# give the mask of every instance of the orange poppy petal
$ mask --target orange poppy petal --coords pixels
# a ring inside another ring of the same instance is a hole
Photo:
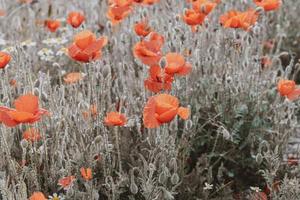
[[[178,108],[179,106],[179,100],[175,97],[171,95],[167,94],[162,94],[158,95],[154,97],[155,99],[157,109],[156,112],[159,113],[161,108],[163,113],[165,111],[164,108],[169,109],[172,107]]]
[[[183,56],[177,53],[169,53],[165,56],[167,63],[167,65],[165,69],[167,74],[173,74],[179,71],[181,67],[185,65],[185,60]]]
[[[143,21],[142,21],[138,23],[137,22],[134,26],[134,30],[137,35],[140,36],[146,37],[151,31],[151,29],[148,25],[146,20],[145,20]]]
[[[95,53],[94,52],[92,59],[92,61],[100,59],[102,56],[102,52],[100,51]]]
[[[186,63],[180,70],[178,73],[178,75],[185,75],[189,74],[192,70],[192,65],[190,63]]]
[[[70,12],[67,19],[67,23],[71,25],[72,27],[77,28],[85,21],[85,19],[84,15],[83,15],[79,12]]]
[[[105,118],[104,121],[107,126],[121,126],[125,125],[127,120],[125,116],[122,114],[118,112],[109,112]]]
[[[11,58],[12,57],[8,54],[4,52],[0,52],[0,69],[3,68],[5,68],[8,63],[10,62]]]
[[[81,49],[74,44],[70,45],[68,48],[68,52],[69,56],[73,58],[77,56],[81,51]]]
[[[162,123],[167,123],[173,120],[176,115],[178,112],[178,108],[172,108],[167,111],[161,114],[156,117],[159,122]]]
[[[112,25],[115,25],[119,23],[131,13],[132,9],[130,5],[125,5],[127,6],[113,6],[109,7],[109,8],[106,15],[108,19],[112,22]]]
[[[75,179],[76,179],[75,176],[67,176],[69,177],[65,177],[58,180],[58,185],[62,186],[64,189],[68,189],[72,184]]]
[[[7,127],[13,127],[19,124],[17,123],[19,122],[17,122],[10,117],[7,113],[9,111],[11,111],[11,109],[4,107],[0,107],[0,122],[4,123]]]
[[[190,114],[190,109],[189,108],[179,107],[178,112],[178,114],[182,119],[187,120],[189,118]]]
[[[158,75],[159,77],[161,75],[161,71],[162,71],[160,67],[158,66],[150,66],[149,72],[150,76],[152,79],[156,79]]]
[[[151,32],[150,35],[150,40],[151,42],[155,42],[157,46],[157,49],[160,49],[164,43],[164,36],[159,34],[160,33],[155,32]]]
[[[14,101],[14,104],[17,111],[25,112],[29,113],[34,114],[38,111],[39,104],[38,103],[38,97],[31,94],[29,94],[21,96]]]
[[[56,20],[49,20],[51,19],[45,21],[45,25],[49,30],[51,32],[56,32],[56,31],[61,25],[60,21]]]
[[[148,57],[153,56],[151,57],[157,56],[157,52],[151,50],[154,49],[155,49],[155,47],[153,43],[147,42],[142,42],[144,43],[139,43],[141,44],[136,46],[136,50],[140,52],[140,54],[142,54],[144,56],[150,56]]]
[[[160,122],[156,119],[155,108],[156,103],[154,98],[152,97],[150,97],[144,108],[143,113],[143,118],[144,126],[147,128],[156,128],[160,126]]]
[[[6,15],[6,11],[4,9],[0,9],[0,17],[2,17]]]
[[[35,116],[31,113],[19,111],[8,111],[7,113],[11,119],[15,120],[17,122],[28,123],[35,119]]]
[[[90,168],[86,168],[86,169],[82,167],[81,169],[80,167],[80,171],[83,178],[87,181],[92,179],[92,169]]]
[[[299,98],[300,94],[300,88],[298,89],[296,89],[289,94],[287,96],[288,99],[292,101],[297,100],[295,99]]]
[[[277,85],[277,88],[281,96],[286,96],[290,94],[296,89],[296,85],[295,81],[291,80],[283,80],[283,79],[279,81]]]
[[[88,55],[89,55],[97,51],[102,50],[100,49],[106,45],[108,41],[107,37],[103,37],[94,42],[84,49],[83,53],[87,54]]]
[[[74,40],[75,44],[81,49],[83,50],[89,46],[91,44],[96,41],[96,37],[91,31],[87,30],[81,32],[76,35],[75,34]]]
[[[29,198],[29,200],[47,200],[43,193],[41,192],[34,192]]]
[[[144,86],[150,91],[156,93],[160,92],[159,91],[163,89],[163,83],[156,82],[151,79],[146,79],[144,82]]]

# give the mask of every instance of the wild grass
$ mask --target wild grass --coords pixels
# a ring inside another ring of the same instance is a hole
[[[3,199],[25,200],[35,191],[41,191],[47,196],[56,193],[65,199],[107,199],[111,200],[124,199],[150,200],[195,199],[234,199],[238,193],[242,199],[252,199],[253,192],[250,187],[258,187],[262,192],[267,186],[270,190],[269,199],[299,199],[299,167],[286,165],[284,158],[289,138],[299,133],[299,100],[290,101],[279,95],[276,88],[278,80],[282,78],[298,80],[299,37],[298,26],[300,22],[298,16],[300,1],[294,0],[285,0],[279,10],[267,13],[262,10],[258,21],[250,31],[222,28],[218,21],[220,15],[232,8],[243,10],[255,6],[251,0],[224,0],[208,17],[198,32],[194,33],[181,19],[181,15],[188,6],[186,1],[172,0],[162,0],[153,6],[137,7],[132,14],[117,26],[112,26],[106,17],[107,2],[103,0],[91,0],[87,1],[69,0],[50,1],[40,0],[30,4],[21,4],[16,1],[0,0],[0,6],[9,13],[4,17],[0,17],[0,50],[8,52],[13,56],[8,68],[0,71],[0,105],[11,107],[13,100],[25,93],[32,92],[39,97],[41,106],[50,111],[51,115],[32,125],[21,125],[10,129],[0,123],[0,188]],[[192,73],[186,77],[176,79],[170,93],[179,98],[181,103],[190,107],[192,116],[186,121],[177,119],[156,129],[147,129],[143,126],[142,113],[146,100],[154,94],[144,89],[144,81],[148,73],[148,68],[135,58],[132,53],[133,45],[140,40],[133,31],[133,24],[147,16],[153,29],[166,37],[162,52],[192,52],[186,59],[193,65]],[[103,50],[101,60],[85,64],[75,62],[68,57],[64,50],[71,42],[74,34],[85,29],[91,30],[99,36],[106,35],[109,39],[109,44]],[[50,18],[65,19],[68,12],[78,10],[84,12],[87,20],[81,28],[75,29],[65,24],[55,33],[51,33],[35,23],[39,20]],[[115,110],[118,105],[129,121],[124,127],[106,127],[103,122],[106,112]],[[42,141],[31,143],[21,138],[22,134],[27,128],[32,126],[38,129],[42,135]],[[80,72],[84,74],[83,79],[75,84],[65,84],[63,78],[68,72]],[[75,175],[77,179],[69,190],[63,190],[58,184],[59,178]],[[92,168],[94,178],[90,181],[85,181],[80,174],[80,167]],[[91,117],[85,118],[82,113],[88,110],[92,104],[97,106],[97,114],[95,118]],[[262,67],[261,60],[262,56],[268,56],[272,61],[272,65]],[[274,39],[274,46],[270,49],[264,49],[263,42]],[[274,181],[280,181],[279,191],[273,187]],[[10,84],[11,80],[16,80],[16,86]],[[25,165],[20,164],[25,160]]]

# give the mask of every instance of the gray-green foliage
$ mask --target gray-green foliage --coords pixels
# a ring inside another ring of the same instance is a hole
[[[1,71],[0,90],[0,105],[10,106],[15,98],[27,92],[32,92],[39,96],[41,107],[48,109],[52,115],[33,125],[41,131],[43,140],[33,144],[25,142],[22,138],[22,132],[29,126],[25,125],[10,129],[0,124],[0,188],[3,199],[26,199],[35,191],[41,191],[46,194],[61,193],[67,199],[206,199],[233,199],[233,193],[242,192],[245,198],[249,198],[249,186],[272,187],[273,181],[284,177],[278,193],[271,191],[273,199],[296,199],[299,195],[299,179],[288,177],[290,171],[282,168],[284,155],[289,138],[295,135],[298,126],[297,116],[299,101],[289,101],[277,94],[276,85],[279,79],[294,77],[296,59],[286,67],[282,66],[282,50],[290,51],[290,37],[299,37],[295,24],[299,21],[298,14],[300,1],[285,0],[281,9],[270,13],[262,13],[257,24],[248,32],[241,30],[225,29],[220,26],[218,20],[221,14],[233,8],[243,10],[254,5],[252,1],[236,0],[224,0],[208,17],[204,24],[197,33],[192,33],[189,27],[179,17],[187,6],[184,0],[162,0],[159,4],[149,7],[137,7],[133,13],[117,27],[112,27],[105,17],[107,2],[103,0],[81,1],[77,0],[41,1],[32,5],[23,5],[11,0],[1,0],[0,5],[12,14],[0,19],[0,38],[6,41],[0,48],[10,52],[13,58],[8,68]],[[192,73],[185,78],[176,78],[171,94],[178,97],[183,105],[188,105],[191,109],[191,117],[186,122],[176,118],[170,123],[153,130],[144,129],[142,121],[142,111],[147,98],[153,94],[145,90],[143,83],[149,70],[132,56],[132,46],[140,40],[133,32],[133,24],[147,15],[152,27],[165,36],[164,53],[174,51],[182,53],[189,49],[192,54],[185,59],[194,65]],[[73,35],[80,30],[74,30],[67,25],[52,35],[34,23],[37,19],[54,18],[66,18],[66,13],[72,10],[82,10],[88,19],[83,28],[90,29],[97,34],[109,36],[109,45],[103,49],[103,55],[101,60],[87,64],[78,64],[63,54],[61,48],[71,43]],[[122,111],[128,118],[127,126],[118,128],[108,128],[103,123],[105,113],[114,110],[118,102],[122,102]],[[271,66],[262,68],[260,60],[265,53],[262,45],[265,40],[276,38],[276,45],[267,54],[273,62]],[[85,74],[83,80],[73,86],[63,83],[64,74],[78,70]],[[59,178],[75,174],[77,179],[68,191],[61,190],[57,184]],[[79,167],[92,167],[94,179],[88,183],[80,177]],[[91,104],[97,104],[98,117],[86,119],[82,116],[82,112],[88,110]],[[53,46],[42,40],[54,37],[64,38],[65,42],[55,40]],[[17,88],[12,87],[9,83],[11,79],[17,80]],[[22,168],[20,162],[25,159],[28,163]],[[21,42],[28,39],[32,40],[35,44]]]

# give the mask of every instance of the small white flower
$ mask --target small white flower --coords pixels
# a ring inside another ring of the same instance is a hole
[[[213,188],[213,184],[208,184],[206,181],[205,183],[205,187],[202,189],[207,190],[212,190]]]
[[[15,47],[14,46],[10,46],[2,50],[3,52],[10,53],[16,53],[17,51]]]
[[[38,53],[38,56],[42,59],[40,60],[51,61],[54,59],[54,52],[52,50],[45,48],[41,49]]]
[[[59,194],[55,193],[51,196],[48,196],[49,200],[64,200],[64,197],[61,195],[57,195]]]
[[[52,46],[61,45],[67,43],[68,41],[67,39],[58,37],[59,38],[49,38],[42,41],[42,43],[48,45],[48,46]]]
[[[61,75],[65,75],[66,73],[66,71],[65,70],[61,70]]]
[[[67,49],[63,47],[64,48],[59,49],[56,53],[56,57],[57,56],[67,55]]]
[[[30,40],[26,40],[22,42],[21,41],[21,46],[31,47],[36,46],[36,42],[33,42],[33,41],[29,39]]]
[[[254,187],[250,186],[250,188],[251,190],[256,192],[260,192],[262,190],[258,187]]]

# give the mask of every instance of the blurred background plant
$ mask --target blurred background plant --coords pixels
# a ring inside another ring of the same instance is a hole
[[[0,17],[0,50],[12,54],[12,60],[7,68],[1,71],[0,90],[0,105],[11,107],[13,100],[24,93],[32,92],[39,97],[41,106],[50,111],[52,115],[33,125],[40,132],[41,139],[34,142],[24,139],[23,134],[30,126],[25,124],[11,129],[0,124],[0,188],[3,199],[27,199],[36,191],[41,191],[51,199],[136,199],[140,200],[157,199],[263,199],[260,193],[267,195],[271,199],[299,199],[300,194],[299,183],[298,148],[288,145],[295,142],[299,133],[299,100],[290,101],[279,95],[276,88],[278,82],[281,78],[298,80],[299,36],[297,29],[300,0],[285,0],[279,10],[266,13],[257,8],[261,12],[258,22],[248,31],[222,28],[219,23],[219,15],[231,9],[245,10],[250,6],[255,7],[253,1],[235,0],[222,1],[194,34],[180,17],[188,6],[188,2],[165,0],[150,6],[140,6],[120,24],[113,26],[105,16],[108,6],[107,1],[99,0],[80,1],[76,0],[60,1],[34,0],[26,4],[21,1],[1,0],[0,8],[6,10],[7,15]],[[165,37],[163,52],[175,51],[184,54],[187,61],[193,64],[192,74],[175,80],[171,94],[178,97],[183,105],[190,105],[191,117],[186,121],[175,119],[170,123],[155,129],[145,129],[142,120],[142,111],[147,98],[153,94],[143,88],[148,69],[133,57],[132,48],[140,39],[134,34],[133,25],[147,16],[150,26]],[[107,47],[103,48],[101,60],[84,64],[73,61],[67,56],[66,47],[71,43],[73,34],[87,28],[99,36],[107,36],[109,40]],[[123,127],[108,127],[103,123],[106,113],[118,109],[127,116],[127,124]],[[87,21],[77,30],[65,23],[67,13],[76,10],[83,11]],[[49,18],[59,19],[63,25],[55,33],[50,32],[39,22]],[[92,178],[87,180],[80,170],[83,166],[92,170]],[[65,75],[78,71],[82,76],[71,80]],[[269,62],[262,62],[268,57]]]

